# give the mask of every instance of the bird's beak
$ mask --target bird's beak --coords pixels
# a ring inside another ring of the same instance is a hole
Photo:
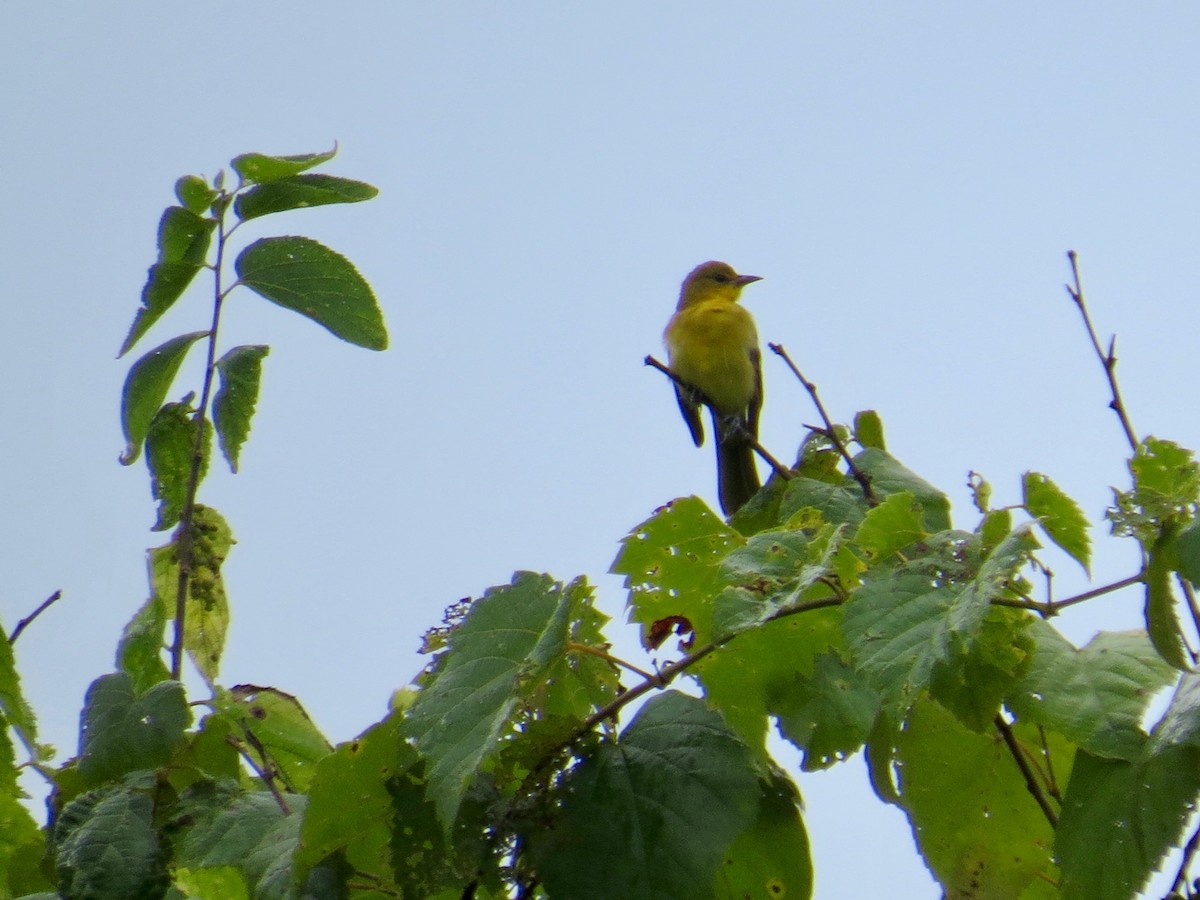
[[[748,275],[739,275],[736,279],[736,283],[739,287],[743,287],[751,283],[762,280],[762,276]]]

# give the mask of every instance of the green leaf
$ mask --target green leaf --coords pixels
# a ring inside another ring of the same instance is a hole
[[[251,188],[238,196],[234,204],[234,212],[242,221],[274,213],[300,208],[331,204],[360,202],[374,198],[378,193],[377,188],[362,182],[321,174],[301,174],[280,178]]]
[[[175,863],[190,868],[213,868],[232,866],[241,869],[244,861],[270,830],[284,815],[275,797],[266,790],[236,794],[220,805],[212,806],[206,814],[190,811],[187,818],[195,824],[181,832],[181,837],[176,844]],[[283,795],[290,809],[295,801],[305,799],[295,795]]]
[[[1181,745],[1158,747],[1150,741],[1142,755],[1133,761],[1101,758],[1080,749],[1075,759],[1057,831],[1055,849],[1062,876],[1060,884],[1063,900],[1124,900],[1137,894],[1171,848],[1176,846],[1193,811],[1200,788],[1200,748]]]
[[[264,183],[295,175],[328,161],[336,155],[337,150],[336,145],[332,150],[320,153],[283,156],[274,156],[257,153],[249,153],[238,156],[230,162],[232,167],[247,183]]]
[[[624,576],[629,595],[630,621],[643,624],[643,645],[656,647],[655,625],[677,617],[685,618],[699,641],[705,641],[712,632],[712,600],[730,582],[719,566],[722,558],[746,540],[729,527],[695,496],[673,501],[660,509],[622,540],[622,546],[609,571]]]
[[[727,723],[757,752],[765,756],[768,714],[785,715],[790,713],[805,684],[814,677],[814,660],[824,652],[842,647],[840,609],[826,608],[777,619],[745,632],[695,665],[690,672],[703,684],[707,702],[723,714]]]
[[[907,491],[917,498],[923,508],[925,516],[924,525],[928,533],[951,529],[949,500],[945,494],[905,467],[883,450],[869,447],[854,457],[855,465],[867,475],[877,498],[882,499],[892,494]]]
[[[1179,530],[1175,538],[1175,555],[1179,573],[1195,586],[1200,586],[1200,518],[1195,518]]]
[[[289,792],[304,792],[309,789],[318,763],[332,752],[333,748],[317,728],[295,697],[275,688],[240,684],[231,690],[218,689],[213,707],[231,723],[238,734],[250,733],[256,757],[261,752],[266,754],[276,776]]]
[[[210,507],[197,504],[193,513],[193,559],[184,632],[185,650],[209,686],[215,685],[230,617],[221,568],[234,542],[230,528],[221,515]]]
[[[318,763],[309,794],[309,802],[300,834],[300,845],[294,861],[299,873],[304,873],[335,852],[343,852],[349,865],[379,885],[392,881],[391,841],[397,822],[389,783],[418,763],[415,750],[404,742],[399,730],[397,716],[393,716],[374,726],[354,741],[342,744]],[[430,810],[429,823],[434,826],[424,838],[441,840]],[[404,826],[410,830],[416,817],[405,811]]]
[[[129,465],[137,460],[153,419],[162,405],[174,379],[190,347],[199,339],[208,336],[207,330],[182,335],[168,341],[146,354],[132,366],[124,384],[122,403],[122,422],[127,443],[126,450],[119,459],[122,464]]]
[[[35,714],[24,696],[11,642],[5,636],[4,630],[0,627],[0,733],[6,726],[11,726],[20,740],[35,758],[40,758],[37,742],[37,722]]]
[[[1088,523],[1079,506],[1045,475],[1035,472],[1026,472],[1023,477],[1023,504],[1030,515],[1036,519],[1049,538],[1075,560],[1090,574],[1091,544],[1088,532]]]
[[[866,410],[856,413],[853,428],[854,439],[865,448],[875,448],[881,450],[886,450],[882,421],[878,413],[874,410]]]
[[[780,519],[789,520],[805,509],[817,510],[825,522],[855,526],[861,521],[869,508],[857,484],[846,485],[829,483],[821,480],[800,476],[788,480],[780,506]]]
[[[117,779],[129,772],[156,768],[166,763],[191,720],[182,685],[174,680],[156,684],[140,695],[135,693],[132,679],[124,671],[102,676],[93,682],[86,693],[82,717],[78,769],[86,783],[93,785]]]
[[[186,501],[196,436],[191,403],[167,403],[159,409],[151,421],[145,443],[152,495],[160,503],[153,531],[161,531],[171,528],[179,521]],[[209,455],[208,441],[202,441],[199,481],[206,474]],[[205,436],[211,438],[211,431],[204,422]]]
[[[992,601],[1006,595],[1017,576],[1018,569],[1026,564],[1038,544],[1028,527],[1023,525],[1011,533],[986,555],[975,578],[966,584],[960,596],[951,609],[947,624],[961,644],[970,643],[987,613]]]
[[[1181,671],[1189,671],[1191,667],[1181,625],[1176,612],[1170,577],[1176,566],[1174,555],[1174,543],[1175,527],[1169,523],[1162,526],[1162,532],[1149,551],[1145,571],[1146,599],[1144,612],[1147,630],[1154,647],[1164,660]]]
[[[13,774],[12,784],[0,787],[0,897],[8,898],[48,889],[53,886],[41,870],[40,864],[46,853],[46,842],[44,834],[22,803],[23,795],[16,783],[12,757],[10,753],[0,755],[8,757],[0,760]],[[0,744],[5,738],[0,733]]]
[[[923,526],[924,512],[922,504],[909,492],[903,491],[891,495],[867,512],[855,535],[854,541],[866,554],[868,559],[875,562],[885,559],[922,539],[927,534]]]
[[[549,576],[518,572],[511,584],[490,589],[473,603],[465,619],[450,632],[446,648],[404,720],[404,729],[428,764],[429,797],[435,802],[442,824],[448,831],[455,821],[465,793],[475,780],[481,763],[500,749],[519,710],[522,696],[537,687],[555,661],[565,652],[572,597]]]
[[[1011,692],[1016,681],[1030,667],[1035,641],[1027,634],[1032,618],[1028,612],[992,605],[988,610],[968,647],[945,664],[936,666],[930,688],[932,697],[969,728],[981,733],[990,731],[1003,700]]]
[[[203,217],[185,207],[169,207],[161,218],[158,231],[158,260],[150,268],[146,284],[143,289],[140,308],[118,355],[123,356],[178,299],[204,265],[216,220]]]
[[[770,705],[777,718],[780,734],[802,751],[802,770],[809,771],[823,769],[846,759],[861,747],[870,733],[878,712],[880,700],[878,692],[870,686],[835,652],[829,651],[815,658],[811,678],[799,678]]]
[[[924,858],[949,897],[1019,897],[1026,886],[1050,870],[1053,829],[1029,792],[1006,744],[994,734],[978,734],[959,723],[950,713],[931,701],[918,701],[897,739],[897,768],[900,774],[902,799]],[[1025,738],[1038,738],[1032,729]]]
[[[769,898],[812,897],[813,870],[808,837],[797,806],[799,799],[794,785],[784,776],[775,772],[770,779],[761,781],[758,814],[753,824],[731,845],[718,872],[713,896],[715,900],[741,900],[758,897]]]
[[[1170,680],[1174,671],[1160,659],[1143,632],[1102,632],[1080,650],[1075,649],[1058,631],[1038,618],[1029,624],[1029,633],[1036,643],[1030,667],[1005,702],[1020,719],[1058,732],[1094,756],[1134,759],[1140,752],[1146,738],[1140,724],[1148,703]]]
[[[844,606],[843,630],[855,664],[883,696],[885,702],[898,714],[902,714],[919,692],[928,686],[935,664],[945,660],[951,652],[948,616],[960,593],[951,587],[933,587],[928,576],[908,572],[865,584]]]
[[[165,858],[153,821],[153,801],[148,793],[121,787],[81,795],[66,806],[55,824],[55,865],[61,896],[67,900],[102,897],[106,900],[155,900],[164,896],[170,883]]]
[[[542,827],[524,836],[548,894],[582,900],[630,897],[710,898],[720,864],[733,841],[756,821],[761,794],[748,749],[702,701],[669,691],[648,702],[616,743],[604,743],[568,774],[562,787],[560,812],[552,827]]]
[[[175,186],[175,195],[184,208],[195,214],[200,215],[208,211],[218,194],[204,179],[198,176],[188,175],[177,179]]]
[[[240,449],[249,435],[250,425],[257,403],[263,358],[269,353],[269,347],[264,345],[246,345],[232,348],[215,363],[220,376],[220,386],[214,398],[213,417],[222,451],[233,472],[237,472]]]
[[[1180,677],[1169,705],[1159,722],[1154,726],[1154,739],[1158,747],[1183,746],[1200,747],[1200,674],[1192,673],[1184,673]]]
[[[388,337],[382,315],[370,286],[346,258],[315,241],[305,237],[272,237],[258,240],[244,249],[234,265],[241,282],[268,300],[312,319],[343,340],[368,349],[383,350],[388,346]]]
[[[130,676],[135,693],[143,693],[153,685],[170,679],[170,673],[162,658],[165,641],[166,624],[169,618],[165,596],[153,589],[149,598],[125,627],[117,649],[116,662],[117,668]],[[157,555],[162,556],[161,549],[148,552],[148,563],[152,568]]]

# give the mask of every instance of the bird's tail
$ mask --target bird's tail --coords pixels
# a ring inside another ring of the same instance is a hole
[[[727,516],[732,516],[758,491],[761,486],[754,459],[755,454],[744,430],[744,425],[736,419],[714,416],[714,428],[716,440],[719,498],[722,509]]]

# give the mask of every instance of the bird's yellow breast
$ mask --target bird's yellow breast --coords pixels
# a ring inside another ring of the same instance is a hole
[[[759,345],[752,316],[734,301],[715,299],[692,304],[677,311],[668,324],[664,336],[672,370],[682,379],[700,389],[722,413],[744,413],[756,392],[756,376],[752,355]]]

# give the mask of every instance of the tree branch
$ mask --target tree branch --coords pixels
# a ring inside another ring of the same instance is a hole
[[[791,471],[766,450],[757,440],[757,436],[750,433],[744,422],[735,418],[741,435],[751,447],[772,469],[776,475],[785,480],[791,479],[792,475]],[[715,409],[705,394],[694,386],[679,378],[670,368],[648,354],[643,361],[645,365],[656,369],[666,375],[678,386],[697,397],[710,410]]]
[[[1115,372],[1117,361],[1115,353],[1115,336],[1110,337],[1107,352],[1102,348],[1085,302],[1076,252],[1072,250],[1067,253],[1072,269],[1074,286],[1064,285],[1079,310],[1082,317],[1094,350],[1103,367],[1113,396],[1109,405],[1117,415],[1131,448],[1136,451],[1139,443],[1131,423],[1120,392]]]
[[[8,644],[13,645],[24,630],[40,615],[54,603],[58,601],[62,595],[62,590],[57,590],[40,604],[34,611],[24,618],[18,621],[12,632],[8,637]]]
[[[1052,827],[1057,827],[1058,817],[1042,789],[1029,763],[1019,742],[1016,738],[1009,724],[1000,713],[996,713],[994,721],[995,726],[1001,735],[1025,781],[1027,789],[1034,798]]]
[[[875,507],[879,502],[873,491],[869,477],[856,466],[848,450],[838,435],[835,427],[820,398],[815,384],[804,377],[781,344],[769,343],[768,348],[782,359],[810,395],[824,423],[824,427],[821,431],[831,442],[846,464],[849,472],[859,485],[868,504]]]

